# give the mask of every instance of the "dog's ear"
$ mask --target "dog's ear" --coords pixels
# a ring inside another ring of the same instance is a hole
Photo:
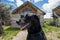
[[[25,15],[28,16],[28,14]]]
[[[30,15],[29,17],[28,14],[25,16],[26,20],[29,20],[30,19]]]
[[[39,19],[37,15],[33,15],[33,17],[39,21]]]

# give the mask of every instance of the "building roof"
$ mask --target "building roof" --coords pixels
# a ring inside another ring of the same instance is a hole
[[[59,17],[60,15],[60,6],[56,7],[54,10],[53,8],[53,12],[55,12]]]
[[[27,1],[20,6],[14,10],[13,10],[12,14],[15,14],[19,11],[21,11],[25,8],[29,8],[33,11],[37,13],[37,9],[38,10],[40,14],[41,12],[44,16],[45,14],[45,12],[44,12],[34,5],[30,2],[28,1]]]

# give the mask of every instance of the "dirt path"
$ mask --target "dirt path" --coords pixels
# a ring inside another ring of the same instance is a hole
[[[14,38],[13,36],[13,40],[26,40],[27,35],[27,31],[20,31]],[[47,40],[60,40],[60,39],[57,38],[57,36],[56,32],[52,31],[53,32],[49,32],[46,34]]]
[[[13,36],[13,40],[26,40],[27,35],[27,31],[20,31],[14,38]]]
[[[2,40],[1,36],[0,39],[1,40]]]
[[[47,40],[60,40],[60,39],[57,38],[57,33],[53,31],[51,32],[49,32],[46,34]]]

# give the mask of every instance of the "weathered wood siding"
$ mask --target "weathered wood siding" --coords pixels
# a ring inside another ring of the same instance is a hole
[[[12,14],[11,18],[12,16],[11,21],[12,19],[11,23],[11,27],[15,28],[19,28],[21,26],[17,24],[16,21],[18,21],[20,18],[20,14]]]
[[[44,15],[40,15],[40,21],[42,27],[44,23]]]
[[[12,22],[12,27],[17,27],[17,28],[21,26],[19,25],[17,25],[16,20],[17,22],[20,18],[20,15],[24,15],[25,16],[27,14],[31,16],[31,15],[36,14],[38,13],[35,13],[31,10],[26,8],[25,10],[24,8],[24,10],[20,12],[20,11],[17,13],[12,15],[12,20],[11,24]],[[43,15],[38,15],[40,19],[41,27],[43,24]]]

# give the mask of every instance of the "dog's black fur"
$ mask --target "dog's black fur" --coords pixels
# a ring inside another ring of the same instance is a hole
[[[41,26],[38,16],[34,15],[30,16],[26,15],[24,18],[24,22],[26,23],[30,23],[28,27],[26,27],[28,31],[27,40],[47,40],[45,35],[41,27]],[[18,24],[19,24],[19,22],[15,22]],[[21,22],[21,21],[20,20],[20,22]]]

